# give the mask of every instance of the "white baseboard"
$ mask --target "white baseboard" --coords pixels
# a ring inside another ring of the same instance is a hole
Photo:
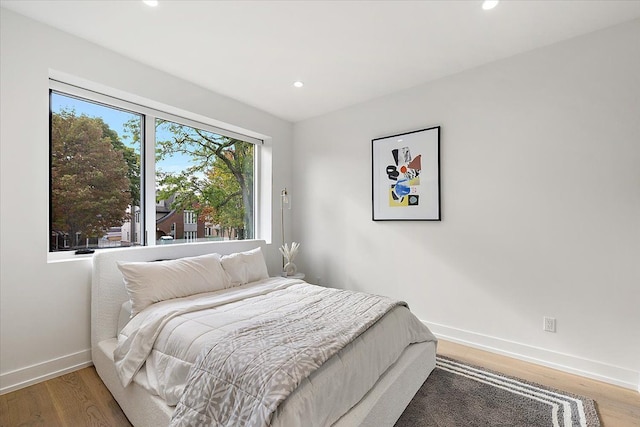
[[[472,332],[426,321],[422,321],[438,338],[521,360],[601,381],[640,392],[640,372],[570,355],[556,352],[545,349]],[[7,393],[50,379],[87,367],[92,365],[90,348],[75,353],[9,372],[0,375],[0,395]]]
[[[0,395],[14,391],[31,385],[75,371],[91,365],[91,352],[89,348],[78,352],[12,371],[0,375]]]
[[[612,384],[640,392],[640,372],[600,362],[511,341],[426,321],[422,321],[438,338],[525,361]]]

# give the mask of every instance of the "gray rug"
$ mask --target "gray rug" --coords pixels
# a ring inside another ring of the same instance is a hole
[[[574,426],[595,427],[600,425],[594,401],[587,398],[556,390],[522,380],[458,362],[452,359],[438,356],[435,369],[413,399],[396,424],[396,427],[508,426],[512,427],[552,426],[563,427]]]

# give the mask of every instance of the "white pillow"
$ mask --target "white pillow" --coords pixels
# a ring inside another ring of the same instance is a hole
[[[223,256],[221,262],[224,269],[230,278],[231,286],[237,286],[256,281],[268,278],[269,276],[265,261],[260,247],[249,251]]]
[[[172,260],[149,262],[132,262],[128,263],[118,262],[118,267],[123,275],[125,286],[130,297],[132,305],[131,312],[132,317],[151,304],[168,299],[183,297],[199,293],[215,291],[229,287],[229,278],[222,267],[219,254],[214,253],[195,257],[188,257]]]

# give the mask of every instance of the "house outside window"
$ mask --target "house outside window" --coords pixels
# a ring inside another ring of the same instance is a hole
[[[224,239],[255,238],[256,219],[257,157],[260,140],[124,101],[51,81],[50,104],[50,252],[88,248],[93,249],[106,246],[130,246],[161,243],[159,239],[169,237],[173,240],[195,241],[211,236],[211,229],[205,237],[205,220],[221,230]],[[156,206],[155,219],[145,206]],[[155,175],[155,180],[143,178]]]

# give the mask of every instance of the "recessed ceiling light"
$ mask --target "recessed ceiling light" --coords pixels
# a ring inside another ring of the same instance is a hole
[[[295,81],[293,84],[294,87],[299,88],[303,87],[304,85],[305,84],[301,81]]]
[[[156,0],[143,0],[143,3],[147,5],[147,6],[154,7],[158,6],[158,1]]]
[[[485,10],[490,10],[494,8],[498,5],[499,1],[500,0],[485,0],[482,5],[482,8]]]

